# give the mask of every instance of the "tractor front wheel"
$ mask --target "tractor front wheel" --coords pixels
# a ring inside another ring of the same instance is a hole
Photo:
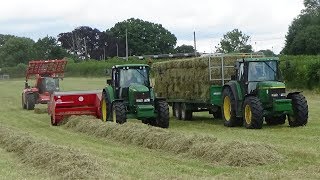
[[[258,98],[256,97],[251,96],[246,98],[243,105],[243,110],[244,126],[249,129],[260,129],[262,128],[263,120],[263,108],[262,104]]]
[[[307,124],[308,120],[308,108],[307,101],[303,95],[299,94],[293,94],[288,97],[292,99],[292,105],[293,115],[288,115],[289,126],[292,127],[303,126]]]
[[[223,90],[222,97],[223,102],[222,107],[222,117],[224,121],[224,125],[228,127],[240,126],[241,124],[241,120],[236,117],[235,100],[234,96],[230,88],[226,88]]]
[[[26,97],[26,109],[29,110],[34,110],[35,105],[36,101],[35,103],[35,98],[34,94],[27,94]]]
[[[121,124],[125,123],[127,120],[126,115],[126,111],[125,106],[123,102],[114,102],[112,107],[113,117],[112,116],[113,122],[115,122]]]
[[[155,105],[156,110],[157,114],[156,121],[156,126],[163,128],[168,128],[169,126],[169,107],[167,102],[162,100],[158,101],[157,101]]]

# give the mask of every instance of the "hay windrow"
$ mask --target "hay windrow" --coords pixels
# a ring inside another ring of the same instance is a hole
[[[63,146],[58,146],[53,144],[33,137],[25,133],[21,133],[6,127],[0,126],[0,145],[9,152],[13,152],[17,154],[20,159],[26,164],[31,165],[37,168],[40,168],[45,170],[51,174],[65,179],[88,179],[105,178],[103,174],[104,169],[107,164],[98,160],[98,159],[89,155],[78,150]]]
[[[35,108],[34,111],[35,114],[47,114],[48,112],[47,108]]]
[[[233,166],[241,167],[246,166],[266,165],[272,163],[280,163],[283,159],[282,155],[273,147],[265,144],[249,143],[235,141],[233,142],[222,142],[213,137],[208,136],[188,135],[181,133],[173,132],[166,129],[163,129],[138,123],[131,123],[129,122],[121,125],[109,122],[105,123],[90,116],[73,116],[65,123],[65,127],[73,130],[97,137],[106,138],[151,149],[158,149],[194,158],[199,158],[213,164]]]

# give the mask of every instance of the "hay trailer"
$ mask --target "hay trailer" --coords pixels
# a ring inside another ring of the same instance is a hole
[[[100,118],[104,121],[113,121],[121,124],[126,122],[128,118],[131,118],[140,120],[144,123],[164,128],[169,128],[169,108],[167,103],[164,98],[155,97],[154,91],[150,84],[149,71],[150,69],[148,65],[144,64],[126,64],[124,65],[117,65],[112,67],[111,79],[107,80],[107,86],[102,90],[101,107],[102,113]]]
[[[286,93],[285,85],[281,80],[281,75],[279,67],[279,59],[275,57],[268,58],[260,54],[221,54],[207,58],[198,58],[173,62],[161,62],[153,65],[156,71],[155,80],[155,90],[162,96],[166,98],[168,103],[172,106],[173,114],[177,119],[191,120],[193,112],[208,111],[216,118],[223,118],[225,126],[231,127],[236,126],[244,126],[251,129],[258,129],[262,128],[264,119],[268,125],[273,125],[284,124],[288,115],[289,126],[293,127],[306,125],[308,120],[308,106],[305,97],[299,92]]]
[[[48,114],[50,115],[51,119],[51,124],[54,126],[59,125],[59,124],[63,119],[72,115],[91,115],[97,117],[95,118],[100,118],[101,116],[100,104],[101,98],[101,91],[72,91],[68,92],[55,92],[51,95],[50,100],[48,103]]]
[[[67,62],[66,60],[37,60],[33,61],[30,61],[26,71],[25,87],[22,93],[22,109],[33,110],[36,104],[46,104],[50,99],[50,94],[56,91],[59,91],[59,79],[64,78],[64,70],[66,66]],[[35,76],[36,82],[34,86],[30,87],[28,80],[33,76]]]

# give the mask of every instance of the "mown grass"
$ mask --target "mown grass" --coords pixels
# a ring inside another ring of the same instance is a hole
[[[81,152],[86,152],[108,163],[106,165],[108,176],[117,179],[135,179],[139,178],[144,179],[205,179],[220,178],[243,179],[251,178],[258,179],[320,179],[320,149],[319,145],[320,135],[320,107],[319,109],[320,99],[319,95],[306,92],[309,106],[309,122],[306,127],[290,128],[286,125],[269,127],[265,125],[262,130],[249,130],[242,128],[227,128],[223,126],[222,120],[215,120],[206,113],[196,113],[194,121],[178,121],[171,118],[169,132],[178,133],[189,135],[195,134],[215,138],[222,142],[228,143],[236,140],[245,143],[259,143],[270,145],[279,151],[285,160],[281,162],[260,166],[236,167],[212,164],[200,158],[190,157],[170,152],[165,150],[149,149],[109,138],[99,138],[70,130],[62,127],[54,127],[50,126],[50,120],[48,115],[43,113],[37,114],[32,111],[23,111],[20,106],[21,92],[23,88],[23,80],[0,81],[0,125],[12,127],[36,137],[44,138],[50,143],[61,146],[69,146],[79,150]],[[0,168],[0,177],[4,177],[8,179],[22,179],[19,177],[24,177],[28,179],[44,179],[50,177],[47,173],[40,168],[30,167],[32,174],[28,173],[29,165],[22,163],[18,157],[0,148],[0,152],[5,152],[1,155]],[[65,78],[61,85],[62,89],[67,90],[84,90],[101,89],[105,84],[105,79],[101,78]],[[9,173],[8,164],[14,167],[15,173]],[[129,120],[135,123],[141,123],[136,120]],[[45,106],[37,106],[40,108],[45,108]]]

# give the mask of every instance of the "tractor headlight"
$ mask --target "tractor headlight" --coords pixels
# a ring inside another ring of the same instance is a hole
[[[278,94],[271,94],[271,96],[275,98],[279,96]]]
[[[281,93],[280,96],[282,97],[286,97],[286,93]]]
[[[144,99],[144,102],[150,102],[150,101],[149,97],[148,99]]]
[[[136,102],[140,102],[139,103],[144,101],[142,100],[144,99],[136,99]]]

